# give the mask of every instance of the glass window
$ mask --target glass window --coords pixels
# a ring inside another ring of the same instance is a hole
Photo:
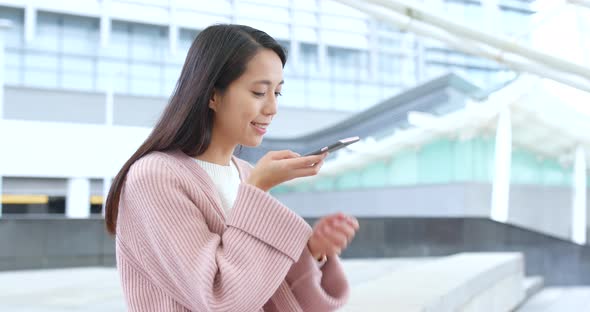
[[[11,25],[9,29],[5,31],[5,44],[7,48],[18,48],[22,47],[23,43],[24,33],[24,10],[20,9],[9,8],[0,6],[0,19],[5,19],[11,22]]]
[[[159,80],[161,73],[161,69],[159,64],[147,63],[132,63],[130,66],[130,73],[133,78],[137,78],[150,79]]]
[[[197,36],[199,32],[197,30],[187,29],[179,29],[178,41],[178,47],[180,50],[184,50],[188,51],[188,50],[192,44],[192,43]]]
[[[61,76],[61,87],[69,89],[82,90],[94,90],[94,76],[88,73],[74,72],[69,72],[63,72]]]
[[[138,24],[131,24],[130,30],[131,48],[131,59],[137,60],[162,61],[163,51],[168,48],[167,33],[163,27]]]
[[[318,57],[318,45],[308,44],[302,43],[300,46],[300,65],[302,68],[302,73],[306,76],[314,76],[319,74]]]
[[[129,65],[128,60],[103,59],[99,59],[97,69],[98,73],[97,78],[97,88],[100,90],[106,90],[111,83],[115,91],[122,93],[128,93]]]
[[[104,56],[108,56],[118,58],[129,58],[130,48],[129,50],[130,40],[129,29],[129,25],[130,24],[116,21],[112,21],[111,32],[109,40],[109,44],[106,48],[100,49],[100,53]]]
[[[99,47],[100,38],[99,33],[99,20],[95,18],[90,18],[70,16],[63,16],[63,52],[90,55],[95,53]]]
[[[333,108],[337,110],[352,111],[356,111],[360,106],[358,100],[358,91],[356,83],[348,82],[343,82],[333,81],[333,98],[334,104]]]
[[[147,95],[156,96],[162,93],[161,89],[161,85],[159,81],[151,79],[142,79],[133,77],[130,81],[130,93],[136,95]]]
[[[47,52],[49,51],[56,52],[60,50],[61,28],[61,24],[62,22],[59,15],[55,14],[42,12],[38,12],[37,21],[36,33],[35,40],[29,44],[30,47],[43,51]]]
[[[308,79],[308,86],[308,107],[319,109],[333,109],[332,87],[332,83],[328,80],[316,79]]]
[[[284,87],[283,85],[282,92],[283,96],[279,98],[279,106],[298,107],[307,107],[306,88],[306,82],[304,79],[300,79],[292,77],[286,77]]]
[[[354,50],[342,48],[328,47],[328,59],[330,74],[333,79],[338,79],[355,80],[359,78],[360,74],[360,64],[361,52],[357,50]]]
[[[164,95],[170,96],[176,84],[181,72],[182,67],[179,65],[168,65],[164,67],[164,91],[163,89]]]
[[[41,69],[31,68],[27,68],[24,73],[24,84],[29,86],[36,87],[57,88],[58,86],[57,71],[53,70]]]
[[[13,50],[7,50],[5,53],[5,60],[6,68],[19,69],[20,69],[22,63],[21,62],[22,55],[20,52]]]
[[[62,72],[69,72],[84,73],[88,75],[92,75],[94,71],[94,66],[95,66],[93,58],[88,57],[63,55],[62,58]]]
[[[378,59],[379,64],[378,69],[378,79],[383,82],[386,82],[390,84],[399,83],[401,73],[400,68],[400,60],[394,55],[386,53],[380,53]]]
[[[57,54],[32,51],[27,51],[25,54],[24,64],[25,66],[25,70],[36,70],[40,69],[57,72],[58,70],[58,56]]]

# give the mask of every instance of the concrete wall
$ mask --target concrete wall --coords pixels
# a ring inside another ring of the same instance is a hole
[[[590,246],[581,246],[559,239],[521,228],[478,218],[387,218],[359,218],[360,229],[352,243],[342,256],[346,258],[390,257],[421,257],[450,255],[462,252],[482,252],[511,251],[524,252],[526,275],[542,275],[547,285],[590,285]],[[25,218],[3,217],[0,221],[0,270],[88,266],[114,266],[114,240],[104,231],[104,219],[73,219]],[[307,218],[308,223],[313,224],[317,219]]]
[[[115,266],[115,258],[114,239],[107,235],[102,218],[68,220],[63,218],[50,218],[46,217],[37,219],[31,218],[23,219],[3,217],[0,221],[0,270],[10,270],[44,268],[78,267],[83,266]]]
[[[510,191],[510,201],[509,222],[520,226],[556,236],[565,239],[570,239],[572,228],[572,189],[564,187],[536,186],[525,185],[512,185]]]
[[[437,185],[427,185],[351,190],[336,192],[313,192],[277,194],[277,198],[299,214],[306,217],[316,217],[335,212],[342,211],[356,216],[367,217],[394,217],[405,216],[428,217],[465,217],[474,216],[483,217],[489,215],[489,204],[491,200],[491,186],[487,184],[465,183]]]
[[[351,190],[336,192],[303,192],[276,194],[277,198],[299,214],[306,217],[316,217],[340,211],[363,217],[481,217],[486,218],[490,216],[491,193],[491,185],[483,183],[456,183],[452,184],[428,185]],[[562,187],[511,185],[509,223],[517,225],[549,235],[569,240],[571,236],[571,189]]]
[[[4,107],[4,118],[18,120],[60,122],[88,124],[104,124],[106,120],[106,93],[89,92],[66,90],[5,86]],[[267,136],[283,138],[299,136],[330,126],[350,116],[352,112],[338,111],[316,110],[307,108],[285,107],[280,106],[279,111],[268,131]],[[168,101],[166,97],[146,97],[115,94],[113,100],[113,121],[115,125],[151,128],[155,125]]]
[[[21,195],[37,195],[60,196],[65,196],[67,192],[67,179],[33,178],[12,178],[4,177],[2,182],[2,193],[6,194]]]
[[[4,111],[4,119],[11,119],[62,122],[74,122],[94,124],[102,124],[106,122],[105,103],[105,95],[100,93],[86,92],[61,91],[50,89],[15,87],[5,86]]]

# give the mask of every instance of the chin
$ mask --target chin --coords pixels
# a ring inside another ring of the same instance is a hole
[[[253,148],[256,147],[260,146],[263,140],[261,139],[263,138],[255,138],[257,139],[252,139],[244,140],[240,145]]]

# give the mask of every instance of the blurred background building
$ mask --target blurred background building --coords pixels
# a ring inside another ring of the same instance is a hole
[[[3,174],[3,213],[66,213],[68,192],[75,198],[73,187],[84,191],[76,205],[86,214],[82,202],[90,204],[93,213],[100,213],[104,180],[115,173],[121,162],[138,143],[138,137],[134,135],[154,124],[173,89],[189,46],[200,30],[213,23],[242,23],[263,29],[279,40],[290,53],[284,76],[289,85],[281,101],[281,112],[269,133],[269,137],[294,137],[328,126],[373,106],[409,88],[449,72],[455,72],[481,88],[493,88],[514,77],[512,71],[492,61],[458,52],[439,42],[420,38],[413,34],[395,29],[343,4],[331,1],[222,1],[206,2],[182,1],[4,1],[0,2],[0,17],[12,23],[5,33],[4,90],[3,118],[11,121],[10,136],[15,142],[5,143],[3,163],[9,163]],[[502,32],[523,31],[535,10],[530,1],[501,1],[495,9],[499,17],[493,24]],[[431,1],[432,5],[439,6],[446,16],[469,23],[486,16],[487,8],[478,1]],[[26,137],[20,127],[26,128],[31,137]],[[306,119],[305,128],[300,124],[301,117]],[[115,136],[104,135],[107,128]]]
[[[241,150],[240,156],[253,163],[267,150],[288,148],[303,153],[344,137],[358,135],[364,140],[333,155],[319,177],[286,183],[272,193],[310,221],[331,211],[346,211],[359,217],[365,229],[343,257],[443,256],[463,251],[517,251],[525,253],[527,275],[541,275],[549,285],[590,284],[590,252],[587,246],[588,223],[588,161],[590,153],[590,9],[587,1],[495,0],[354,1],[318,0],[236,0],[208,1],[160,0],[92,0],[66,1],[0,0],[4,52],[0,72],[0,234],[0,270],[114,264],[112,240],[104,234],[101,211],[112,177],[148,135],[173,90],[189,46],[199,31],[214,23],[240,23],[262,29],[281,42],[289,54],[279,112],[261,148]],[[31,220],[46,220],[42,225]]]

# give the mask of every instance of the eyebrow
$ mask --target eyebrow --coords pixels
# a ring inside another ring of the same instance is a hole
[[[260,81],[256,81],[252,84],[265,84],[270,86],[271,84],[272,86],[272,82],[269,80],[258,80]],[[284,84],[284,80],[282,80],[279,84],[279,85]]]

